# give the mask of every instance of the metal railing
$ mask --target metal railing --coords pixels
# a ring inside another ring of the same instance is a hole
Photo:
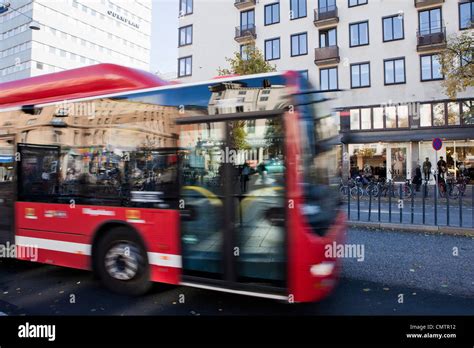
[[[416,185],[409,182],[403,183],[394,183],[390,182],[384,183],[373,183],[366,186],[356,182],[352,185],[341,185],[341,197],[346,208],[349,221],[389,223],[441,226],[448,226],[470,228],[474,228],[474,186],[443,181],[433,185],[426,183]]]
[[[426,46],[439,44],[446,43],[446,28],[444,27],[436,27],[432,28],[423,30],[418,30],[417,33],[417,45],[420,46]]]
[[[325,20],[334,19],[338,18],[338,9],[336,5],[333,5],[325,7],[321,7],[319,8],[314,10],[314,22],[317,22]]]
[[[241,38],[249,36],[255,38],[256,36],[256,29],[255,25],[249,25],[245,26],[237,26],[235,29],[235,38]]]

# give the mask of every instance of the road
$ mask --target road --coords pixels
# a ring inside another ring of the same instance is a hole
[[[8,315],[194,315],[433,315],[473,315],[474,308],[474,239],[465,237],[398,232],[374,231],[362,229],[351,229],[348,233],[347,243],[364,245],[364,260],[345,259],[343,277],[335,292],[323,302],[312,304],[290,304],[261,299],[190,288],[156,284],[150,293],[137,299],[111,293],[101,287],[98,281],[88,272],[12,260],[1,260],[0,265],[0,311]],[[399,303],[400,294],[403,294],[403,303]],[[184,304],[179,301],[184,298]]]

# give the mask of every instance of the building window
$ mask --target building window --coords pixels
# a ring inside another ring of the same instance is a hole
[[[280,58],[280,38],[276,38],[274,39],[270,39],[265,41],[265,60],[269,61],[270,60],[275,60]]]
[[[363,5],[368,3],[368,0],[349,0],[348,5],[349,7],[353,7]]]
[[[469,29],[470,27],[471,29],[474,24],[474,1],[469,1],[471,2],[460,3],[459,6],[459,26],[460,30]]]
[[[319,13],[323,13],[331,11],[334,11],[336,8],[336,0],[318,0],[318,11]]]
[[[247,45],[240,45],[240,53],[242,60],[247,60],[249,59],[249,55],[254,46],[250,44],[245,44]]]
[[[460,107],[458,102],[449,102],[447,105],[447,113],[448,125],[453,126],[460,125]]]
[[[377,107],[373,108],[373,128],[376,129],[383,129],[384,127],[384,111],[383,107]]]
[[[291,35],[291,55],[292,57],[296,56],[305,55],[308,53],[307,44],[307,33],[301,33],[299,34]]]
[[[467,125],[474,125],[474,101],[470,100],[471,101],[463,101],[461,104],[462,108],[461,115],[462,120],[462,124]]]
[[[401,105],[397,107],[397,117],[398,127],[401,128],[408,128],[409,126],[409,120],[408,109],[408,105]]]
[[[323,91],[333,91],[338,89],[338,75],[337,68],[336,67],[332,68],[320,69],[320,89]]]
[[[443,103],[436,103],[438,104],[433,104],[433,126],[445,126],[446,122],[445,121],[445,104]]]
[[[396,107],[394,106],[390,106],[392,107],[386,107],[385,110],[386,124],[386,128],[395,128],[397,127],[396,116]]]
[[[364,21],[366,22],[354,23],[349,25],[350,33],[350,47],[354,47],[358,46],[367,45],[369,44],[369,34],[368,21]]]
[[[425,10],[419,12],[419,31],[420,35],[427,35],[435,33],[438,33],[442,31],[442,19],[441,8],[434,8],[436,9]]]
[[[350,129],[353,130],[360,130],[360,110],[358,109],[351,109],[350,112]]]
[[[256,120],[250,120],[246,121],[247,125],[247,134],[255,134]]]
[[[371,87],[370,86],[370,63],[360,63],[356,64],[351,64],[351,88]]]
[[[250,11],[245,11],[241,12],[240,17],[240,26],[241,32],[245,31],[246,30],[253,29],[255,26],[255,14],[254,10],[248,10]]]
[[[337,45],[337,33],[336,28],[331,28],[333,29],[324,30],[320,30],[319,33],[319,47],[321,48],[335,46]]]
[[[422,104],[420,107],[419,111],[420,115],[420,127],[431,127],[432,123],[431,104]]]
[[[404,20],[403,15],[396,15],[384,18],[383,19],[383,40],[384,42],[404,39]]]
[[[264,19],[265,25],[269,25],[279,23],[280,21],[280,6],[279,2],[276,3],[268,5],[265,6],[265,17]]]
[[[192,76],[192,56],[187,56],[189,57],[184,57],[179,59],[178,62],[178,77]]]
[[[420,56],[421,66],[421,81],[439,80],[444,78],[441,69],[441,65],[439,60],[439,56],[435,54],[431,55]]]
[[[193,0],[180,0],[180,16],[188,15],[193,13]]]
[[[361,128],[362,130],[371,129],[371,109],[369,108],[364,108],[360,110],[361,124]]]
[[[405,64],[405,58],[398,58],[396,59],[389,59],[384,61],[384,67],[385,85],[400,84],[406,83]]]
[[[290,20],[306,17],[307,15],[306,0],[290,0]]]
[[[193,27],[194,26],[190,25],[188,26],[187,26],[179,28],[179,46],[183,46],[192,44],[192,39]]]

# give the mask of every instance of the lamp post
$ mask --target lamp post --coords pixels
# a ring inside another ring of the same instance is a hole
[[[8,11],[9,9],[15,11],[31,20],[29,23],[29,28],[32,30],[40,30],[40,23],[34,20],[30,17],[21,12],[16,9],[12,8],[10,3],[6,2],[7,3],[0,3],[0,14],[2,14]]]

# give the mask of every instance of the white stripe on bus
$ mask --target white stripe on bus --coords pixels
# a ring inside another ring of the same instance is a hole
[[[32,248],[33,247],[41,249],[63,252],[84,255],[90,256],[92,248],[90,244],[77,243],[30,237],[20,236],[16,236],[15,241],[16,245]],[[182,260],[180,255],[149,252],[147,252],[149,263],[153,265],[168,267],[181,268],[182,266]]]
[[[211,286],[193,283],[183,282],[181,282],[180,285],[204,289],[208,290],[212,290],[230,293],[242,295],[258,297],[271,299],[288,301],[288,296],[254,292],[237,290]]]

